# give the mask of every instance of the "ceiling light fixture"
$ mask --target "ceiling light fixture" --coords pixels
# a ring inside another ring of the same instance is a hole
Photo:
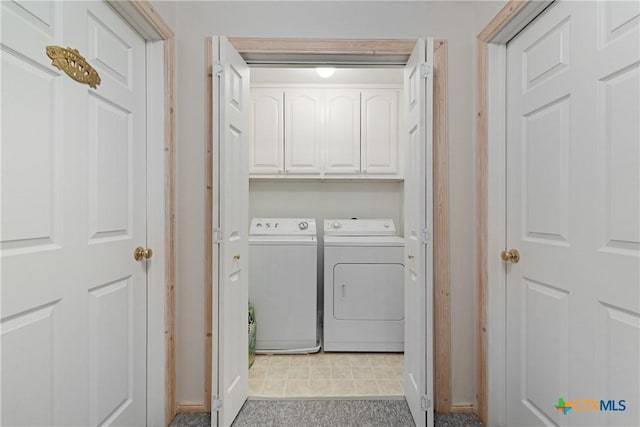
[[[331,67],[316,67],[316,72],[320,77],[324,78],[328,78],[332,76],[335,72],[335,68]]]

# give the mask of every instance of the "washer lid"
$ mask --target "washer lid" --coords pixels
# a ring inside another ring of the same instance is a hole
[[[395,236],[396,232],[395,226],[392,219],[324,219],[324,235],[357,236]]]
[[[250,228],[250,236],[316,236],[316,224],[314,218],[253,218]]]
[[[302,236],[285,236],[281,235],[261,236],[256,236],[254,235],[249,237],[248,241],[250,246],[317,246],[317,241],[316,236],[310,236],[306,235]]]

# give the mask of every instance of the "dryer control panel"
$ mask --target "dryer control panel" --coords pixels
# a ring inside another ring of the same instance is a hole
[[[314,218],[254,218],[251,223],[250,230],[250,235],[255,236],[316,236],[316,224]]]
[[[324,219],[324,235],[355,236],[396,236],[396,231],[393,219]]]

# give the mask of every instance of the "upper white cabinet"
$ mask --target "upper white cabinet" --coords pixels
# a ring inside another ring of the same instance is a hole
[[[360,172],[360,90],[330,90],[324,91],[324,114],[325,122],[323,127],[325,131],[323,141],[324,154],[323,159],[323,170],[325,174],[356,174]]]
[[[322,93],[318,90],[294,90],[285,90],[285,157],[285,173],[290,174],[319,174],[321,170],[320,148],[322,135],[323,107]]]
[[[361,173],[366,174],[397,174],[399,170],[398,159],[399,155],[398,132],[398,91],[391,89],[362,90],[362,122],[361,157]]]
[[[252,87],[252,108],[250,154],[250,176],[267,178],[279,175],[284,178],[402,179],[401,150],[398,133],[399,101],[400,88],[373,88],[346,87],[276,88]]]
[[[251,106],[252,110],[250,126],[250,148],[249,152],[250,160],[249,174],[283,174],[284,134],[283,107],[284,93],[282,89],[255,88],[251,90]]]

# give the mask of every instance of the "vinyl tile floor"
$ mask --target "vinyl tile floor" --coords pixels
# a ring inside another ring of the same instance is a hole
[[[390,396],[402,396],[404,393],[402,384],[403,354],[399,353],[328,353],[320,352],[315,354],[301,355],[257,355],[254,363],[249,372],[249,396],[259,398],[361,397]]]

